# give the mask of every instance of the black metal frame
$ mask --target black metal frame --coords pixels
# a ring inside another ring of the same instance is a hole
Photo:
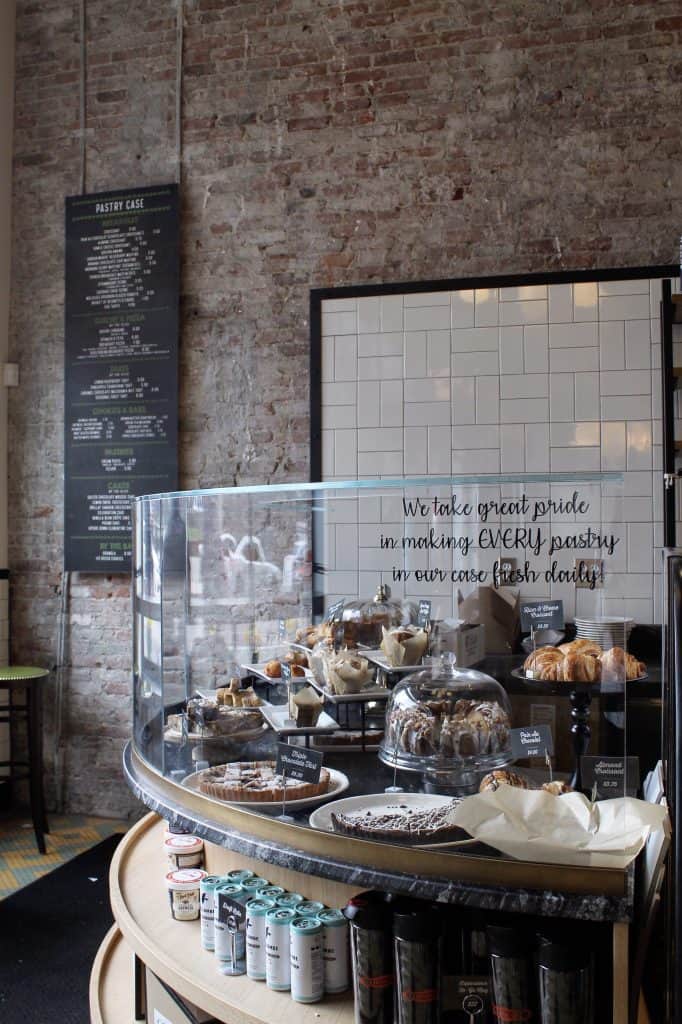
[[[386,284],[357,285],[312,289],[310,295],[310,482],[322,480],[322,468],[321,333],[322,301],[330,299],[367,297],[410,293],[415,294],[428,292],[501,287],[518,287],[536,284],[555,284],[634,279],[675,277],[679,272],[678,265],[654,265],[645,267],[596,269],[444,279],[414,282],[394,282]]]
[[[676,497],[675,484],[676,460],[674,419],[675,381],[673,373],[673,339],[674,305],[672,301],[670,282],[664,280],[660,307],[662,370],[662,445],[664,486],[663,505],[664,527],[663,545],[668,548],[674,547],[676,543]]]

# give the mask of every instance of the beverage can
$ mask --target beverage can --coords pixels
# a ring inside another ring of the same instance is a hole
[[[273,899],[266,899],[258,897],[249,899],[246,908],[246,972],[249,978],[256,980],[266,980],[266,915],[269,910],[275,909],[276,905]]]
[[[285,894],[286,890],[282,886],[271,885],[259,890],[258,893],[259,898],[273,899],[277,901],[279,897]]]
[[[259,895],[261,891],[269,886],[268,880],[257,876],[252,876],[252,877],[245,879],[240,883],[243,887],[245,891],[251,895]]]
[[[201,945],[205,949],[213,952],[215,939],[214,928],[214,909],[215,905],[214,898],[215,890],[220,882],[219,876],[209,875],[200,881],[200,908],[201,930]]]
[[[294,907],[298,917],[317,917],[321,911],[325,910],[325,906],[321,901],[305,900]]]
[[[266,913],[266,983],[269,988],[278,991],[288,991],[291,986],[290,940],[290,924],[296,917],[295,911],[289,908],[277,906]]]
[[[340,910],[327,909],[320,912],[318,918],[323,926],[323,947],[324,981],[325,992],[332,994],[345,991],[350,985],[348,921]]]
[[[298,917],[291,923],[290,932],[291,996],[294,1001],[301,1003],[311,1003],[318,1002],[324,994],[324,968],[322,955],[323,933],[323,926],[319,920],[313,917]]]
[[[304,897],[296,893],[285,892],[284,894],[278,897],[276,901],[279,908],[280,907],[289,909],[296,908],[300,903],[304,902]]]

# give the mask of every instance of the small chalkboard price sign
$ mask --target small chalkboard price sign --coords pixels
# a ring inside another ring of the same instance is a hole
[[[588,794],[594,793],[596,799],[607,799],[625,795],[630,796],[635,796],[639,786],[639,758],[635,756],[624,757],[584,755],[581,759],[581,773],[583,788]]]
[[[551,629],[559,630],[563,629],[565,623],[563,601],[522,601],[520,607],[520,617],[521,631],[526,633],[532,630]]]
[[[551,756],[554,752],[553,738],[551,728],[547,725],[538,724],[520,728],[510,729],[510,735],[512,756],[516,759]]]
[[[431,600],[419,600],[417,625],[423,629],[425,629],[430,625],[431,607]]]
[[[294,747],[286,743],[278,743],[277,752],[276,771],[280,774],[286,773],[286,777],[315,784],[319,782],[321,769],[324,755],[320,752]]]

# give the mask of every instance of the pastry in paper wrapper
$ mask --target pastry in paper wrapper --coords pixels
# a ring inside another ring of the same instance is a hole
[[[368,661],[352,651],[341,651],[336,653],[329,653],[324,660],[324,676],[327,687],[331,693],[336,694],[358,693],[373,685],[373,672],[369,665]]]
[[[667,827],[667,810],[662,806],[627,797],[592,803],[579,793],[567,793],[560,799],[548,792],[524,790],[502,785],[496,790],[491,790],[466,798],[452,812],[451,823],[462,828],[475,838],[514,858],[529,861],[612,867],[623,869],[637,856],[652,831]]]
[[[392,630],[387,630],[382,626],[382,637],[381,648],[386,656],[389,664],[393,667],[400,667],[404,665],[418,665],[426,650],[428,638],[425,630],[415,627],[409,627]]]

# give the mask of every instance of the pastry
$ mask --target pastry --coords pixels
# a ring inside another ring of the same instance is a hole
[[[555,780],[542,784],[542,790],[551,794],[558,796],[573,792],[572,789],[566,782],[559,780]]]
[[[500,786],[505,785],[525,789],[529,789],[529,785],[526,779],[517,773],[506,769],[499,769],[486,774],[482,779],[479,786],[479,792],[484,792],[490,790],[497,790]]]
[[[395,807],[371,808],[343,813],[331,813],[331,819],[335,831],[360,838],[390,840],[400,842],[411,841],[415,842],[444,841],[461,834],[461,830],[449,822],[449,816],[460,801],[454,800],[450,803],[436,808],[422,809],[396,803]]]
[[[281,663],[277,660],[271,660],[266,663],[263,670],[266,676],[270,678],[281,678]]]
[[[339,694],[358,693],[372,685],[374,680],[374,673],[367,660],[353,651],[344,651],[336,652],[332,649],[325,653],[322,660],[322,671],[325,684],[330,693]]]
[[[289,651],[285,656],[284,661],[289,664],[303,667],[304,668],[308,667],[308,658],[305,653],[298,651]]]
[[[257,762],[237,762],[213,767],[197,773],[200,792],[218,799],[232,802],[245,801],[265,802],[281,801],[286,793],[286,797],[291,800],[308,798],[327,792],[330,781],[329,771],[322,766],[318,784],[289,778],[285,780],[276,771],[276,761],[259,761]]]
[[[552,666],[556,666],[562,662],[564,655],[558,648],[551,646],[543,646],[532,652],[526,659],[523,666],[526,675],[532,678],[543,679],[556,678],[556,669],[552,669]]]
[[[292,677],[300,678],[301,677],[305,677],[305,669],[301,665],[297,664],[290,664],[291,673]]]
[[[497,702],[457,699],[453,704],[451,700],[443,699],[420,703],[412,707],[392,709],[387,716],[386,735],[388,744],[403,752],[420,756],[432,756],[438,754],[448,757],[465,758],[490,755],[505,750],[508,744],[510,723],[508,715]]]
[[[605,681],[623,681],[637,679],[646,674],[646,665],[620,647],[614,647],[602,654],[601,661],[601,678]]]
[[[258,707],[262,705],[262,701],[256,694],[252,686],[241,689],[241,682],[238,678],[234,677],[230,681],[228,687],[219,688],[216,692],[216,703],[220,706],[233,707],[237,708],[244,707]]]
[[[337,623],[325,622],[317,626],[308,626],[298,630],[295,637],[296,641],[311,650],[319,641],[327,639],[333,639],[338,627]]]
[[[568,643],[560,645],[558,649],[565,655],[570,654],[581,654],[590,655],[594,657],[600,657],[602,652],[601,647],[595,641],[579,638]]]
[[[561,666],[562,682],[581,682],[592,683],[598,681],[600,677],[600,664],[597,658],[589,654],[573,653],[566,653]]]
[[[253,732],[262,728],[263,722],[260,710],[256,707],[234,707],[216,704],[212,701],[201,699],[194,699],[187,702],[186,714],[168,715],[167,726],[170,730],[183,733],[186,728],[189,735],[208,737],[219,737],[228,739],[239,734]]]
[[[313,727],[316,725],[323,707],[324,699],[314,691],[312,687],[306,686],[297,693],[293,695],[292,701],[294,713],[294,719],[297,727]]]
[[[427,633],[423,629],[409,626],[391,630],[387,630],[382,626],[382,635],[381,648],[385,654],[391,667],[400,667],[404,665],[418,665],[426,650],[428,639]]]

